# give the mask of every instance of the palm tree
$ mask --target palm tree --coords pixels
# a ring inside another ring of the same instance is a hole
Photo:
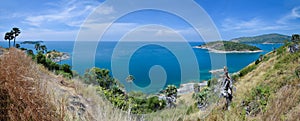
[[[42,49],[41,48],[41,47],[39,43],[37,43],[36,45],[35,43],[35,48],[37,52]]]
[[[43,53],[47,53],[47,47],[45,45],[41,45],[40,47]]]
[[[6,32],[4,39],[9,41],[9,49],[10,47],[10,41],[14,38],[13,33],[9,32]]]
[[[15,42],[17,35],[18,37],[21,32],[19,28],[14,27],[13,29],[12,27],[11,33],[13,33],[14,42],[14,46],[15,46]]]

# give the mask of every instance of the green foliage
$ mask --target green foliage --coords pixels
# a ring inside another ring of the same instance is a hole
[[[276,54],[279,55],[283,54],[286,50],[286,48],[289,44],[290,43],[285,43],[285,45],[280,47],[276,50]]]
[[[234,74],[230,77],[234,80],[237,81],[239,78],[239,74]]]
[[[16,44],[16,48],[20,48],[20,44]]]
[[[247,74],[256,68],[256,65],[254,64],[252,65],[250,65],[242,69],[239,73],[239,77],[241,77]]]
[[[17,37],[17,35],[18,37],[21,32],[19,28],[14,27],[13,29],[12,27],[11,33],[13,34],[14,42],[14,46],[16,46],[15,41]]]
[[[94,69],[87,69],[84,74],[83,77],[83,81],[87,84],[92,84],[97,85],[95,84],[99,85],[98,84],[96,80],[96,73],[92,70]]]
[[[69,73],[67,73],[61,70],[57,70],[59,71],[55,71],[55,74],[60,75],[64,76],[63,77],[71,79],[73,76]]]
[[[170,96],[175,95],[173,96],[177,97],[177,87],[174,85],[168,85],[165,90],[165,92],[167,96]]]
[[[258,59],[255,61],[255,65],[259,64],[260,62],[260,60]]]
[[[193,94],[193,98],[196,99],[198,104],[200,103],[201,104],[209,103],[207,101],[209,95],[210,89],[209,87],[204,87],[199,93],[195,93]]]
[[[271,90],[270,86],[269,86],[265,84],[260,84],[262,85],[259,85],[252,89],[249,94],[250,94],[246,101],[247,105],[249,105],[251,110],[255,113],[260,113],[258,112],[262,111],[264,112],[266,109],[267,104],[270,96],[271,94]]]
[[[66,73],[71,74],[69,75],[73,76],[72,73],[71,66],[67,64],[63,64],[62,66],[61,64],[61,70],[65,72]]]
[[[111,89],[106,89],[102,87],[98,86],[100,87],[97,89],[100,94],[104,94],[105,97],[116,107],[123,110],[128,111],[129,107],[131,109],[131,113],[136,114],[142,114],[154,112],[161,109],[165,108],[166,104],[164,100],[159,100],[157,96],[151,96],[147,98],[143,96],[136,97],[134,96],[130,96],[126,95],[123,91],[118,88],[120,87],[115,86]],[[135,93],[139,95],[141,94],[139,93]]]
[[[5,37],[4,35],[4,39],[9,41],[9,49],[10,47],[10,41],[13,40],[14,40],[14,44],[12,44],[16,47],[15,41],[17,37],[17,35],[18,37],[21,32],[19,28],[13,27],[15,28],[11,28],[13,29],[9,32],[6,32]]]
[[[35,59],[35,56],[32,50],[28,50],[26,51],[28,55],[32,57],[32,59]]]
[[[32,56],[33,60],[34,58],[38,64],[41,64],[49,70],[52,71],[56,71],[56,74],[62,75],[67,78],[72,78],[73,76],[72,69],[71,71],[71,66],[70,66],[66,64],[60,65],[54,62],[47,58],[46,57],[41,51],[36,54],[38,55],[34,55],[32,50],[29,50],[27,51],[28,55]]]
[[[6,32],[4,38],[4,39],[9,41],[9,49],[11,45],[10,42],[10,41],[14,39],[13,33],[11,32]]]
[[[46,57],[40,52],[38,52],[37,56],[36,54],[36,59],[37,63],[41,64],[46,65]]]
[[[218,82],[217,78],[213,78],[209,80],[208,79],[207,86],[210,87],[217,84]]]
[[[97,89],[98,93],[104,95],[108,101],[110,101],[114,106],[118,108],[126,111],[131,110],[130,112],[134,114],[142,114],[154,112],[162,109],[166,106],[166,102],[163,100],[159,100],[158,96],[153,96],[147,97],[144,93],[140,92],[134,92],[134,91],[127,94],[122,90],[116,80],[109,75],[109,70],[105,69],[102,69],[94,67],[94,68],[86,70],[86,71],[83,77],[84,81],[85,82],[89,84],[96,84],[100,86]],[[170,88],[171,92],[175,92],[173,91],[174,87]],[[177,89],[176,92],[177,94]]]

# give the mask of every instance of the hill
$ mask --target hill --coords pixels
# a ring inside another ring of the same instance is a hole
[[[254,62],[240,71],[238,75],[232,76],[236,80],[235,85],[237,91],[233,93],[234,95],[230,110],[222,110],[223,105],[216,106],[208,117],[206,117],[206,120],[289,120],[293,121],[296,120],[300,120],[300,78],[299,74],[300,70],[300,65],[298,65],[300,62],[300,52],[294,53],[289,53],[286,48],[292,43],[289,43],[273,52],[267,54],[263,56],[263,60],[259,62],[254,63]]]
[[[116,121],[125,121],[133,119],[131,116],[124,112],[113,107],[111,103],[101,96],[96,91],[96,87],[84,84],[77,78],[69,79],[65,78],[61,75],[57,75],[47,69],[43,66],[38,64],[22,51],[14,48],[6,49],[0,48],[3,53],[0,53],[0,99],[1,105],[0,112],[0,120],[20,120],[25,121],[29,120],[36,121],[44,120],[48,121],[57,120],[82,120],[93,121],[97,120],[102,121],[102,120],[109,121],[111,120]]]
[[[213,52],[222,53],[236,53],[253,52],[259,52],[262,50],[258,48],[257,47],[245,44],[235,42],[227,41],[217,41],[213,42],[210,42],[203,45],[196,46],[198,47],[196,48],[207,49]]]
[[[232,39],[229,41],[244,43],[267,43],[265,44],[270,43],[284,43],[285,40],[290,40],[291,38],[291,36],[283,35],[274,33],[272,34],[267,34],[251,37],[241,37]]]

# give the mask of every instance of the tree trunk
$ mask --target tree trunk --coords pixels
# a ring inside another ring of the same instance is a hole
[[[16,37],[14,37],[14,46],[15,48],[15,43]]]
[[[10,39],[9,41],[9,49],[11,45],[10,43]]]

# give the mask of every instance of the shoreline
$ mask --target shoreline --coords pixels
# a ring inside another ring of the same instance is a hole
[[[263,52],[263,50],[259,50],[251,51],[250,50],[244,51],[226,51],[213,49],[205,47],[195,46],[192,48],[203,49],[210,51],[208,52],[219,53],[256,53]]]

